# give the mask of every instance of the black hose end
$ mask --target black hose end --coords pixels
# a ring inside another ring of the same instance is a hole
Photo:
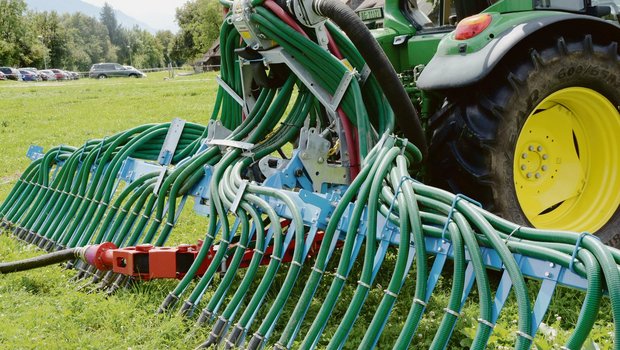
[[[192,315],[194,310],[195,304],[188,300],[185,300],[179,311],[179,313],[181,316],[188,317]]]
[[[109,287],[112,283],[114,278],[116,277],[113,272],[109,271],[102,277],[100,285],[101,285],[101,288],[105,288]]]
[[[44,247],[42,248],[45,250],[49,252],[54,251],[59,249],[56,248],[57,246],[53,241],[49,240],[48,241]]]
[[[37,243],[37,246],[41,249],[48,251],[50,251],[50,248],[48,248],[50,245],[50,240],[47,238],[43,236],[41,236],[41,237]]]
[[[156,314],[160,314],[164,313],[174,305],[180,299],[175,294],[171,293],[169,293],[167,297],[164,300],[156,312]]]
[[[278,342],[278,343],[275,344],[273,348],[275,349],[273,350],[288,350],[288,348],[284,345]]]
[[[227,320],[224,319],[220,317],[209,334],[209,336],[207,340],[204,344],[208,346],[214,345],[218,343],[219,343],[220,340],[228,323]]]
[[[13,235],[17,238],[21,240],[23,240],[25,235],[25,230],[22,228],[18,227],[13,230]]]
[[[8,225],[7,221],[3,219],[0,223],[0,229],[4,229],[8,227]]]
[[[251,350],[257,350],[262,348],[263,340],[264,342],[264,337],[257,332],[257,333],[254,334],[250,340],[246,349]]]
[[[40,242],[43,237],[44,236],[42,236],[38,234],[36,234],[36,235],[32,240],[30,243],[38,247]]]
[[[119,289],[128,287],[131,282],[131,279],[127,276],[120,274],[113,274],[111,275],[116,276],[110,288],[113,292],[114,292]]]
[[[209,340],[206,341],[197,346],[195,349],[205,349],[211,347],[212,343],[209,343]]]
[[[202,325],[206,323],[213,318],[213,313],[205,308],[206,309],[203,309],[197,320],[197,325]]]
[[[72,261],[68,261],[65,266],[65,269],[69,270],[74,268],[76,264],[76,260],[70,260]]]
[[[33,244],[34,242],[39,236],[38,234],[31,230],[27,232],[25,236],[26,236],[25,241],[29,243]]]
[[[237,324],[234,328],[229,337],[226,343],[226,348],[231,349],[230,345],[233,348],[239,345],[238,343],[239,343],[245,331],[244,327],[243,327],[239,324]]]
[[[102,279],[103,275],[102,271],[98,271],[92,275],[94,276],[93,277],[91,283],[97,283]]]

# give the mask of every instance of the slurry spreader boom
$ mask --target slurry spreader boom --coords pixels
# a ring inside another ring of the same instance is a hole
[[[169,123],[140,126],[102,139],[89,141],[79,148],[60,146],[43,153],[40,148],[30,148],[32,162],[0,207],[2,229],[51,253],[29,260],[0,264],[1,274],[67,261],[77,272],[76,279],[92,282],[109,293],[136,279],[179,278],[179,283],[157,310],[165,313],[177,307],[187,318],[197,314],[199,326],[212,328],[210,335],[200,347],[302,349],[316,348],[337,302],[349,304],[327,346],[330,350],[356,346],[362,350],[375,347],[408,278],[416,282],[405,323],[392,348],[409,348],[439,278],[446,267],[451,266],[451,293],[431,349],[445,349],[472,289],[477,289],[478,324],[471,348],[485,349],[506,299],[513,292],[519,309],[514,347],[528,350],[558,285],[584,290],[586,297],[573,333],[563,349],[580,349],[594,325],[604,293],[611,300],[616,340],[620,335],[620,251],[606,246],[593,234],[533,229],[512,223],[482,209],[474,199],[428,186],[415,179],[429,156],[421,121],[392,66],[366,27],[350,9],[338,1],[291,1],[281,4],[268,0],[223,2],[230,9],[220,30],[222,62],[216,106],[206,127],[177,119]],[[209,217],[207,232],[197,245],[165,246],[189,197],[195,197],[194,210]],[[379,273],[390,278],[379,305],[364,305]],[[359,345],[346,343],[355,322],[368,325]],[[532,305],[525,278],[542,280],[540,290]],[[317,314],[308,311],[320,288],[327,291]],[[375,308],[372,320],[357,317],[363,306]],[[490,269],[501,274],[496,291],[491,290]],[[303,264],[312,265],[308,280],[299,281]],[[357,286],[351,297],[340,295],[346,284]],[[386,269],[383,262],[391,253],[395,258],[394,268]],[[288,318],[281,317],[285,305],[294,311]],[[295,285],[304,286],[300,295],[292,294]],[[358,262],[361,272],[352,274],[353,264]],[[189,283],[199,277],[192,291]]]

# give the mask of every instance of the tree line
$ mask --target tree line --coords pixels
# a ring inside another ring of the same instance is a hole
[[[114,62],[144,68],[164,67],[171,63],[178,66],[194,61],[207,51],[219,35],[219,27],[222,20],[222,12],[217,0],[191,0],[176,11],[176,19],[180,29],[176,34],[166,29],[153,34],[136,26],[132,28],[125,28],[118,23],[113,9],[107,2],[102,9],[99,18],[90,17],[81,13],[61,14],[54,12],[36,12],[29,9],[23,0],[0,0],[0,66],[55,68],[82,71],[88,70],[92,64],[102,62]]]

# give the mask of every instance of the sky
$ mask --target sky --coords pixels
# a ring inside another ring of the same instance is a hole
[[[121,11],[128,15],[149,25],[157,30],[171,30],[175,33],[178,29],[178,25],[174,22],[176,8],[181,6],[189,0],[82,0],[88,3],[102,7],[105,2],[109,3],[113,8]]]

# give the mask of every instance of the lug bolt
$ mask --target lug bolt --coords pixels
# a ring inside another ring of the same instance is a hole
[[[529,151],[534,151],[534,149],[535,149],[533,145],[530,145],[528,148]]]
[[[317,163],[323,163],[324,162],[324,158],[323,157],[319,157],[317,161],[319,162]]]
[[[545,171],[549,168],[545,165],[544,165],[541,167],[542,171]]]
[[[535,175],[535,176],[537,179],[541,177],[541,174],[537,172]]]
[[[527,153],[524,153],[520,156],[524,159],[528,158],[527,157]]]
[[[543,161],[544,160],[548,159],[548,155],[547,154],[543,154],[542,157]]]
[[[539,145],[537,148],[537,151],[540,152],[543,150],[542,146]]]
[[[528,173],[526,174],[527,178],[531,178],[532,177],[532,173]]]
[[[526,170],[527,168],[527,166],[525,165],[521,165],[521,170]]]

